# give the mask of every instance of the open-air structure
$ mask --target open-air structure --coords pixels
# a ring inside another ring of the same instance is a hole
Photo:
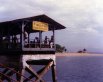
[[[55,59],[55,30],[65,29],[65,27],[52,19],[49,17],[45,15],[40,15],[32,17],[31,17],[19,19],[13,20],[12,21],[0,22],[0,69],[3,71],[0,71],[0,81],[2,82],[6,80],[9,82],[30,82],[45,82],[43,78],[42,78],[44,75],[49,69],[50,67],[52,70],[52,74],[53,82],[56,82],[56,78],[55,67],[56,66]],[[31,65],[46,65],[43,67],[37,72],[33,69],[32,69]],[[31,74],[29,77],[25,77],[25,72],[27,72]],[[52,34],[47,34],[46,36],[45,32],[46,33],[49,32]],[[15,80],[13,75],[16,75],[16,79]],[[45,36],[43,35],[45,34]],[[49,39],[48,37],[49,35]]]

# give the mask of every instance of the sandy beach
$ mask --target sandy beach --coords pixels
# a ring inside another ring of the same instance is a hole
[[[58,57],[61,56],[59,57],[66,56],[103,56],[103,54],[99,54],[89,53],[56,53],[57,58]]]

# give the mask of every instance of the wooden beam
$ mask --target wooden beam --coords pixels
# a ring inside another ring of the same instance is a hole
[[[42,78],[46,72],[50,69],[53,64],[53,61],[50,61],[52,62],[48,62],[50,63],[44,67],[46,68],[39,74],[39,78],[35,80],[35,82],[37,82],[41,79],[40,78]]]
[[[16,77],[17,81],[21,82],[25,82],[24,78],[25,79],[26,79],[31,82],[35,82],[34,81],[30,79],[25,76],[24,75],[25,71],[25,67],[24,69],[16,69],[17,73],[16,71]]]
[[[4,74],[6,74],[9,70],[6,68],[1,72]],[[3,79],[6,77],[3,75],[1,75],[0,79],[4,80]]]
[[[33,60],[27,61],[27,64],[32,65],[49,65],[47,64],[53,60],[42,59],[40,60]],[[48,56],[48,55],[47,54],[47,56]]]
[[[8,70],[10,72],[4,74],[8,76],[9,76],[9,77],[13,75],[14,73],[13,72]],[[10,80],[10,78],[6,78],[5,77],[1,78],[3,80],[8,79],[6,80]]]
[[[24,80],[24,82],[28,82],[29,81],[33,78],[34,78],[34,75],[32,75],[30,76]]]
[[[9,79],[13,81],[14,82],[20,82],[13,79],[9,76],[5,74],[3,74],[0,70],[0,75],[6,76],[4,77],[7,79]],[[3,82],[2,80],[1,82]]]
[[[40,82],[44,82],[44,80],[42,80],[42,78],[31,68],[26,67],[26,70],[30,73],[34,75],[34,77],[38,78],[38,79],[42,81]]]

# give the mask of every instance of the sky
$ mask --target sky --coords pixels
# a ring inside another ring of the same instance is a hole
[[[78,52],[76,51],[81,50],[85,48],[86,48],[88,52],[94,52],[103,53],[103,16],[103,0],[0,0],[0,22],[5,21],[13,20],[16,19],[21,18],[34,16],[38,15],[45,14],[53,19],[66,27],[66,29],[58,31],[56,31],[56,43],[62,44],[61,45],[66,47],[69,52]]]

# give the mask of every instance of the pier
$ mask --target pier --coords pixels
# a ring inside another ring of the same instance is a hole
[[[53,82],[57,82],[56,69],[56,65],[55,46],[55,31],[58,30],[65,29],[65,27],[52,19],[49,17],[45,15],[40,15],[36,16],[25,18],[18,19],[10,21],[0,22],[0,70],[0,82],[6,82],[4,81],[13,82],[48,82],[43,78],[46,73],[51,70],[52,74],[52,80]],[[34,65],[38,66],[38,65],[42,66],[37,72],[33,67]],[[29,73],[29,76],[26,76],[26,73]],[[47,32],[51,32],[50,33],[46,35]]]

